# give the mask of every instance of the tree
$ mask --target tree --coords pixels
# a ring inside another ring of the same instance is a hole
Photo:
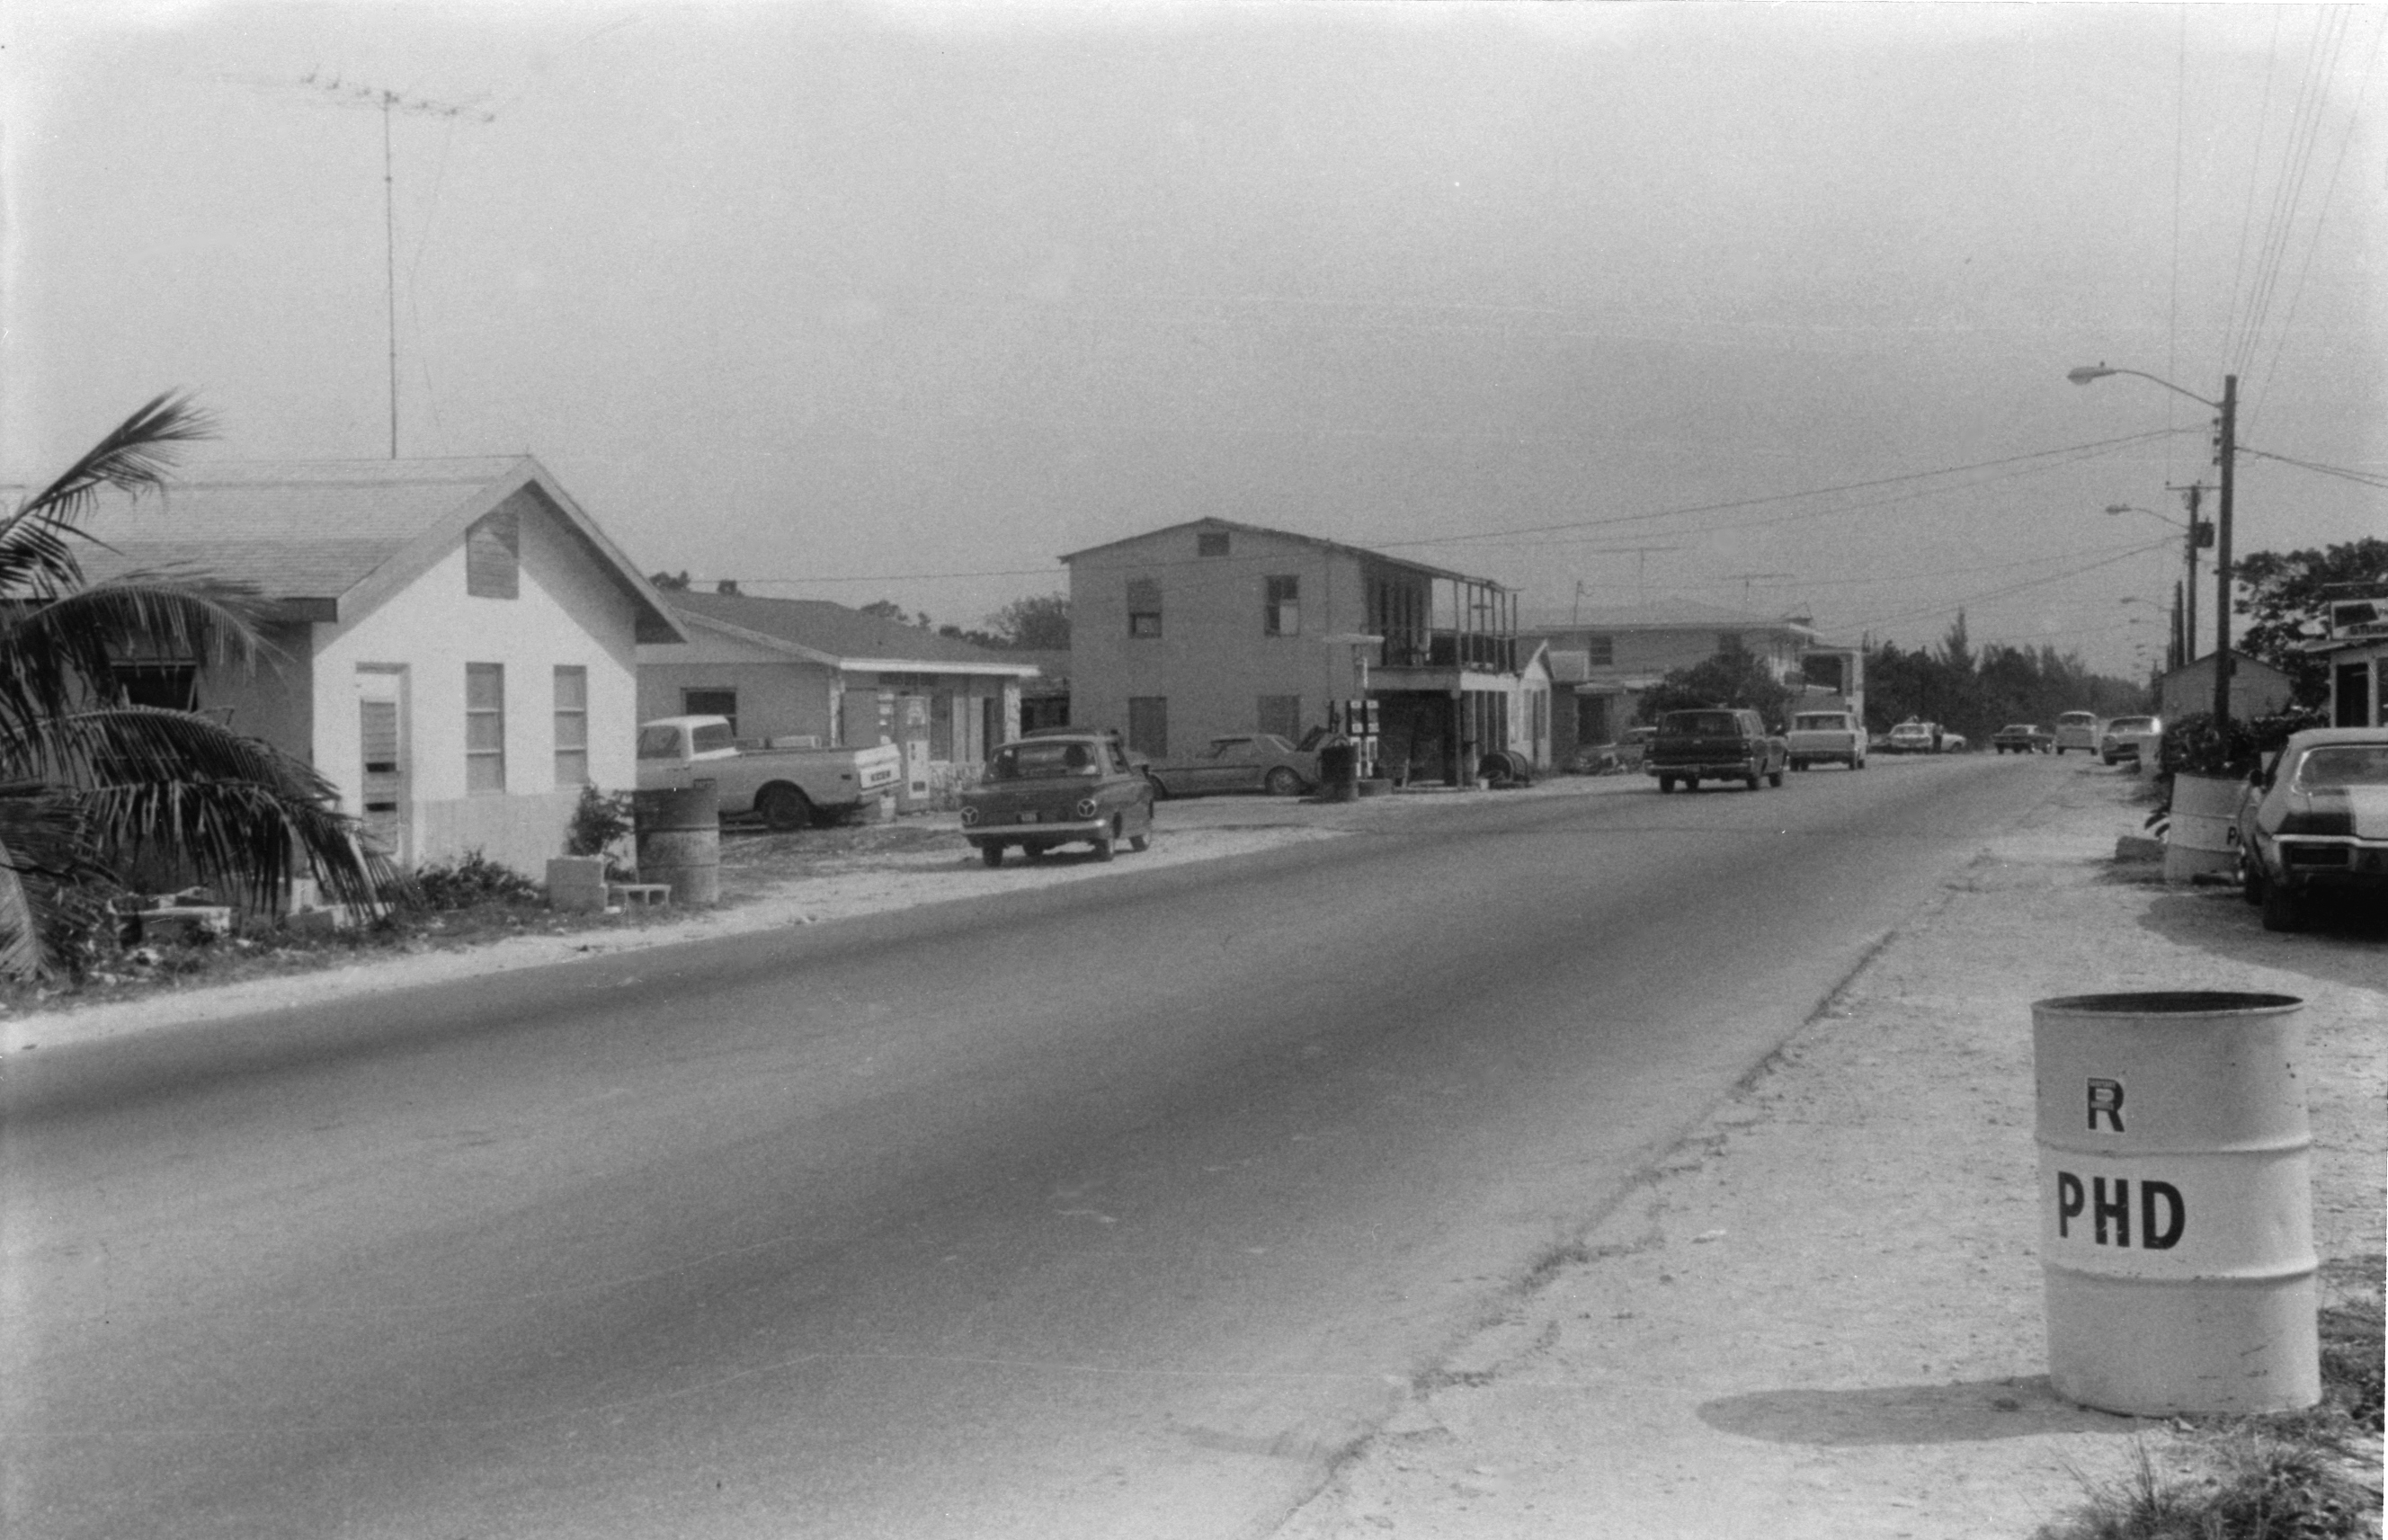
[[[1745,707],[1757,710],[1770,725],[1782,725],[1787,719],[1790,693],[1753,654],[1739,650],[1723,651],[1692,667],[1669,672],[1658,686],[1645,694],[1638,713],[1644,722],[1655,722],[1665,711],[1708,707]]]
[[[117,666],[130,659],[170,657],[218,668],[252,667],[262,650],[249,594],[227,587],[140,572],[88,582],[75,555],[81,520],[108,488],[136,496],[160,487],[172,445],[210,436],[211,423],[184,398],[168,395],[152,400],[0,522],[0,973],[18,977],[77,965],[97,916],[94,892],[145,865],[188,873],[257,907],[278,910],[299,862],[338,900],[378,912],[405,885],[385,859],[359,841],[356,821],[333,809],[334,789],[305,764],[195,712],[130,704]]]
[[[1071,644],[1070,600],[1064,592],[1018,599],[986,617],[987,626],[1003,645],[1020,649],[1067,650]]]
[[[2243,592],[2234,605],[2235,613],[2254,617],[2236,643],[2237,648],[2282,670],[2293,681],[2293,701],[2300,706],[2318,707],[2328,698],[2328,669],[2323,657],[2305,651],[2304,643],[2325,635],[2328,598],[2388,593],[2388,540],[2369,537],[2344,544],[2278,554],[2261,551],[2238,559],[2234,578]],[[2329,591],[2344,585],[2356,593],[2332,595]]]
[[[934,622],[928,612],[918,612],[910,617],[892,600],[883,598],[859,606],[858,612],[902,625],[915,626],[922,630],[931,630]]]

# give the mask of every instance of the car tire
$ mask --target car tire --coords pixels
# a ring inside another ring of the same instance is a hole
[[[2305,930],[2306,923],[2305,905],[2300,896],[2267,880],[2264,885],[2261,902],[2262,927],[2268,932],[2293,933]]]
[[[1767,779],[1770,786],[1780,789],[1785,783],[1785,771],[1779,769],[1769,773]]]
[[[1305,788],[1304,782],[1299,773],[1288,767],[1278,766],[1269,770],[1264,778],[1264,788],[1267,795],[1287,797],[1300,795]]]
[[[1160,778],[1148,771],[1145,778],[1152,790],[1155,801],[1169,799],[1172,795]]]
[[[1128,846],[1132,852],[1140,853],[1146,852],[1150,847],[1150,837],[1149,834],[1138,834],[1128,837]]]
[[[1109,862],[1114,859],[1120,825],[1116,820],[1093,841],[1094,859],[1099,862]]]
[[[2264,896],[2262,869],[2259,861],[2250,860],[2242,849],[2238,859],[2238,872],[2242,899],[2250,906],[2261,906]]]
[[[1662,795],[1671,794],[1675,789],[1675,782],[1671,776],[1664,775],[1657,776],[1658,790]]]
[[[984,865],[989,868],[999,868],[1002,863],[1005,848],[1001,844],[990,843],[981,846],[980,850],[981,858]]]
[[[1761,782],[1764,778],[1761,772],[1752,771],[1743,777],[1747,790],[1754,791],[1759,789]]]
[[[800,788],[781,783],[775,783],[763,787],[756,796],[755,808],[768,827],[777,832],[787,832],[809,827],[815,821],[815,808]]]

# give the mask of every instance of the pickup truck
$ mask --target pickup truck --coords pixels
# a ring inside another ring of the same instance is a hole
[[[1657,779],[1660,793],[1672,792],[1678,783],[1696,791],[1701,779],[1743,781],[1749,789],[1758,790],[1762,781],[1780,788],[1789,761],[1786,739],[1770,732],[1755,710],[1720,707],[1667,712],[1660,718],[1645,755],[1645,770]]]
[[[1865,730],[1853,713],[1841,711],[1795,713],[1786,738],[1790,769],[1801,771],[1817,763],[1841,763],[1855,770],[1864,769],[1868,739]]]
[[[774,830],[793,830],[839,815],[897,785],[902,774],[901,750],[892,744],[864,748],[751,747],[739,744],[726,717],[700,715],[661,719],[641,724],[638,741],[638,785],[641,790],[680,789],[705,780],[715,783],[723,816],[756,814]]]

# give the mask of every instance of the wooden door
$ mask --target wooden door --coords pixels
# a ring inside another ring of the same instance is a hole
[[[395,860],[404,865],[410,859],[410,737],[406,717],[406,673],[400,668],[360,668],[356,676],[360,735],[360,808],[364,834]]]

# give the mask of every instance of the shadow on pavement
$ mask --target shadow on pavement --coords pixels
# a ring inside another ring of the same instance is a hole
[[[1696,1409],[1702,1420],[1720,1431],[1771,1442],[1828,1447],[1923,1445],[1984,1441],[2070,1432],[2114,1432],[2133,1427],[2139,1419],[2081,1407],[2057,1397],[2045,1376],[1987,1381],[1840,1390],[1786,1390],[1752,1393],[1708,1401]]]
[[[2170,941],[2248,964],[2299,973],[2335,985],[2376,989],[2388,974],[2388,954],[2382,947],[2388,939],[2388,913],[2361,913],[2359,905],[2348,904],[2328,913],[2317,910],[2307,930],[2293,935],[2264,931],[2257,910],[2241,900],[2235,889],[2209,886],[2166,893],[2151,900],[2140,920],[2141,926]]]

